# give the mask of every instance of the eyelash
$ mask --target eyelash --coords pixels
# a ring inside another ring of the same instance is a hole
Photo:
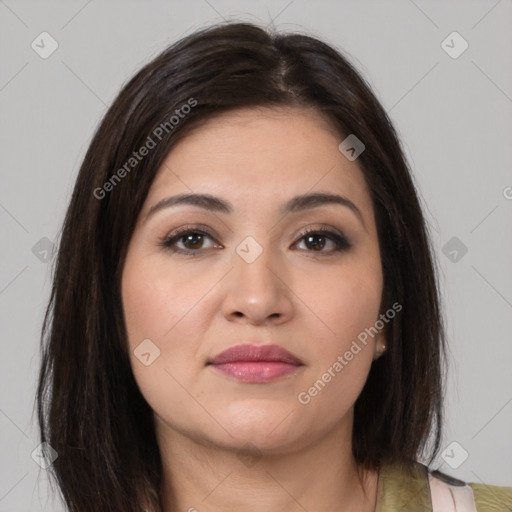
[[[348,250],[353,246],[346,237],[330,230],[324,225],[319,228],[307,228],[300,236],[297,243],[309,236],[313,235],[318,236],[322,236],[332,241],[336,244],[336,248],[330,251],[318,250],[320,251],[306,250],[306,252],[322,255],[330,255]],[[191,234],[197,234],[209,237],[213,239],[213,235],[198,228],[187,226],[168,236],[165,237],[159,241],[158,245],[171,252],[192,256],[197,256],[201,249],[192,250],[188,249],[178,249],[173,244]]]

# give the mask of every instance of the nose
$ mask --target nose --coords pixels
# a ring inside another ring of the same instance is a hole
[[[277,325],[290,320],[294,311],[293,292],[287,283],[287,274],[284,263],[279,257],[271,252],[268,248],[264,248],[262,253],[253,261],[249,262],[235,252],[233,256],[233,269],[229,272],[224,281],[224,297],[222,307],[223,314],[229,321],[257,325]]]

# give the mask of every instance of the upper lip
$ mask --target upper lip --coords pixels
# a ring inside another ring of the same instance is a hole
[[[302,365],[302,361],[293,354],[278,345],[273,344],[269,345],[240,344],[229,348],[223,351],[211,359],[208,360],[207,364],[220,364],[233,362],[252,361],[264,361],[283,362],[296,365]]]

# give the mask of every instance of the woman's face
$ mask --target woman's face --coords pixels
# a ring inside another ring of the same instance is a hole
[[[246,109],[220,115],[197,128],[175,146],[159,170],[142,209],[129,246],[122,278],[122,297],[133,372],[141,392],[155,413],[159,432],[179,433],[199,442],[226,448],[242,447],[248,442],[269,453],[285,453],[309,445],[335,429],[351,429],[353,406],[364,385],[372,363],[384,338],[384,332],[367,331],[378,322],[383,284],[380,253],[371,199],[357,160],[351,162],[337,149],[342,140],[319,114],[310,109]],[[216,357],[231,346],[256,345],[256,349],[232,353],[230,362]],[[170,203],[169,198],[192,194],[208,195],[217,199]],[[260,347],[274,344],[294,355],[293,361],[276,352],[257,352]],[[338,202],[297,198],[317,194],[337,195],[346,198]]]

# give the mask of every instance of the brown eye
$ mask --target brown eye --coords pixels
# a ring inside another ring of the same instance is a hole
[[[311,235],[307,235],[304,239],[305,243],[308,248],[312,248],[315,251],[323,249],[325,247],[327,238],[323,235],[318,234],[315,234]]]
[[[205,249],[204,244],[206,239],[213,240],[212,236],[205,232],[195,229],[185,229],[163,239],[159,244],[166,249],[175,252],[194,255],[193,253],[198,252],[202,249]],[[211,246],[205,248],[211,248]]]
[[[198,255],[203,249],[210,249],[214,247],[220,248],[220,245],[215,245],[213,236],[208,233],[197,229],[185,228],[162,239],[159,245],[172,252],[193,256]],[[345,236],[329,230],[323,229],[310,229],[304,233],[297,243],[304,243],[306,247],[305,252],[324,254],[327,255],[347,250],[352,246]],[[209,247],[205,247],[205,241],[209,239],[213,242]]]
[[[330,253],[347,250],[351,247],[350,242],[343,236],[331,231],[325,230],[309,230],[300,239],[300,241],[304,241],[304,243],[309,250],[308,252]],[[329,241],[334,247],[330,250],[323,250],[328,244]]]
[[[183,235],[177,240],[182,240],[184,245],[186,249],[199,249],[203,242],[203,235],[199,233],[192,232],[187,235]]]

